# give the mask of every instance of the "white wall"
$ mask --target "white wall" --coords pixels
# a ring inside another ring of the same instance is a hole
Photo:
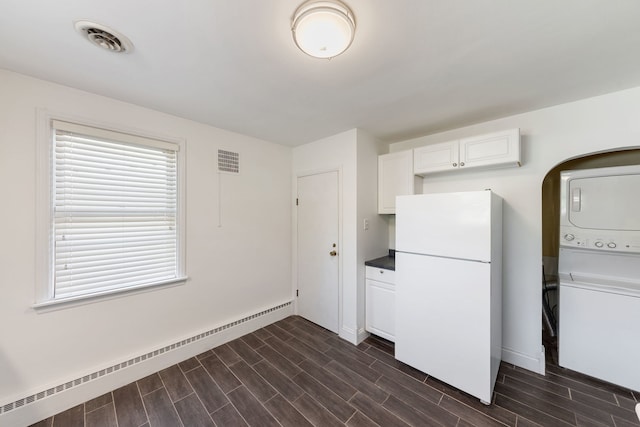
[[[356,279],[357,289],[357,319],[359,340],[363,338],[365,322],[365,261],[387,255],[389,247],[387,215],[381,215],[377,214],[378,180],[378,156],[388,152],[388,145],[380,142],[362,130],[357,129],[357,214],[355,227],[358,231],[357,256],[357,275]],[[365,218],[368,222],[368,230],[363,229]]]
[[[503,358],[512,363],[540,372],[544,372],[544,362],[541,350],[541,268],[542,261],[541,192],[542,181],[549,170],[562,161],[586,154],[621,148],[640,146],[640,87],[558,106],[393,144],[389,147],[392,152],[484,133],[518,127],[522,133],[523,167],[497,170],[452,172],[424,178],[423,193],[434,192],[491,189],[504,198],[503,331]]]
[[[377,156],[381,151],[380,143],[356,128],[342,133],[294,148],[293,153],[294,198],[296,177],[311,173],[335,170],[340,170],[340,241],[338,247],[340,255],[340,326],[339,335],[354,344],[364,337],[364,262],[366,256],[376,257],[384,255],[387,247],[386,224],[375,215],[377,207]],[[360,227],[365,216],[371,218],[370,229],[366,234]],[[294,263],[296,247],[294,240]]]
[[[357,130],[353,129],[342,133],[294,148],[293,153],[293,176],[294,198],[296,193],[297,177],[313,173],[324,172],[331,170],[339,170],[340,216],[340,234],[338,246],[339,257],[339,271],[341,312],[339,314],[339,335],[347,339],[355,335],[357,329],[355,310],[352,312],[344,307],[355,305],[356,298],[351,296],[355,293],[356,285],[357,263],[357,253],[355,221],[350,219],[357,217],[357,170],[356,166],[357,158]],[[293,247],[295,269],[297,244],[294,240]],[[294,285],[296,275],[294,274]]]
[[[291,149],[118,101],[0,70],[0,191],[2,195],[0,259],[0,405],[42,390],[46,386],[57,385],[129,358],[186,338],[241,317],[291,300]],[[83,117],[96,121],[186,140],[187,199],[187,273],[190,279],[186,284],[48,312],[33,311],[35,283],[35,241],[36,108]],[[240,152],[241,175],[222,175],[222,227],[218,227],[218,195],[217,148]]]

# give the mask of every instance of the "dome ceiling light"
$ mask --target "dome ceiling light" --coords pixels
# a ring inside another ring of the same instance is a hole
[[[356,27],[353,12],[343,3],[337,0],[325,1],[310,0],[299,6],[294,15],[292,26],[292,35],[297,46],[305,53],[313,57],[330,59],[341,54],[350,46],[353,41]]]

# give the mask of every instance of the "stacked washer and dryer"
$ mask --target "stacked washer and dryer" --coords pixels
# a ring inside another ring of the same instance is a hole
[[[640,390],[640,165],[561,172],[561,200],[559,274],[559,329],[558,342],[559,362],[561,366],[635,390]]]

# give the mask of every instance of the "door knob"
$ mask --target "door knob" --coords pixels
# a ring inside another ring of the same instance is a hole
[[[333,251],[329,252],[330,256],[332,256],[332,257],[337,255],[337,252],[335,250],[331,250]]]

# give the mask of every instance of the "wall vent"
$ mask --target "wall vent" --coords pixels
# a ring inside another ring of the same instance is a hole
[[[83,20],[74,22],[75,29],[84,37],[93,44],[104,49],[112,52],[125,53],[131,53],[133,50],[133,45],[129,39],[123,35],[108,27],[90,21]]]
[[[123,362],[75,379],[48,389],[4,405],[0,405],[0,415],[10,412],[14,410],[48,397],[120,370],[158,356],[162,354],[207,337],[243,323],[268,314],[275,311],[291,306],[292,302],[290,301],[218,327],[180,341],[130,359]]]
[[[239,153],[218,149],[218,171],[220,172],[238,174],[239,172]]]

